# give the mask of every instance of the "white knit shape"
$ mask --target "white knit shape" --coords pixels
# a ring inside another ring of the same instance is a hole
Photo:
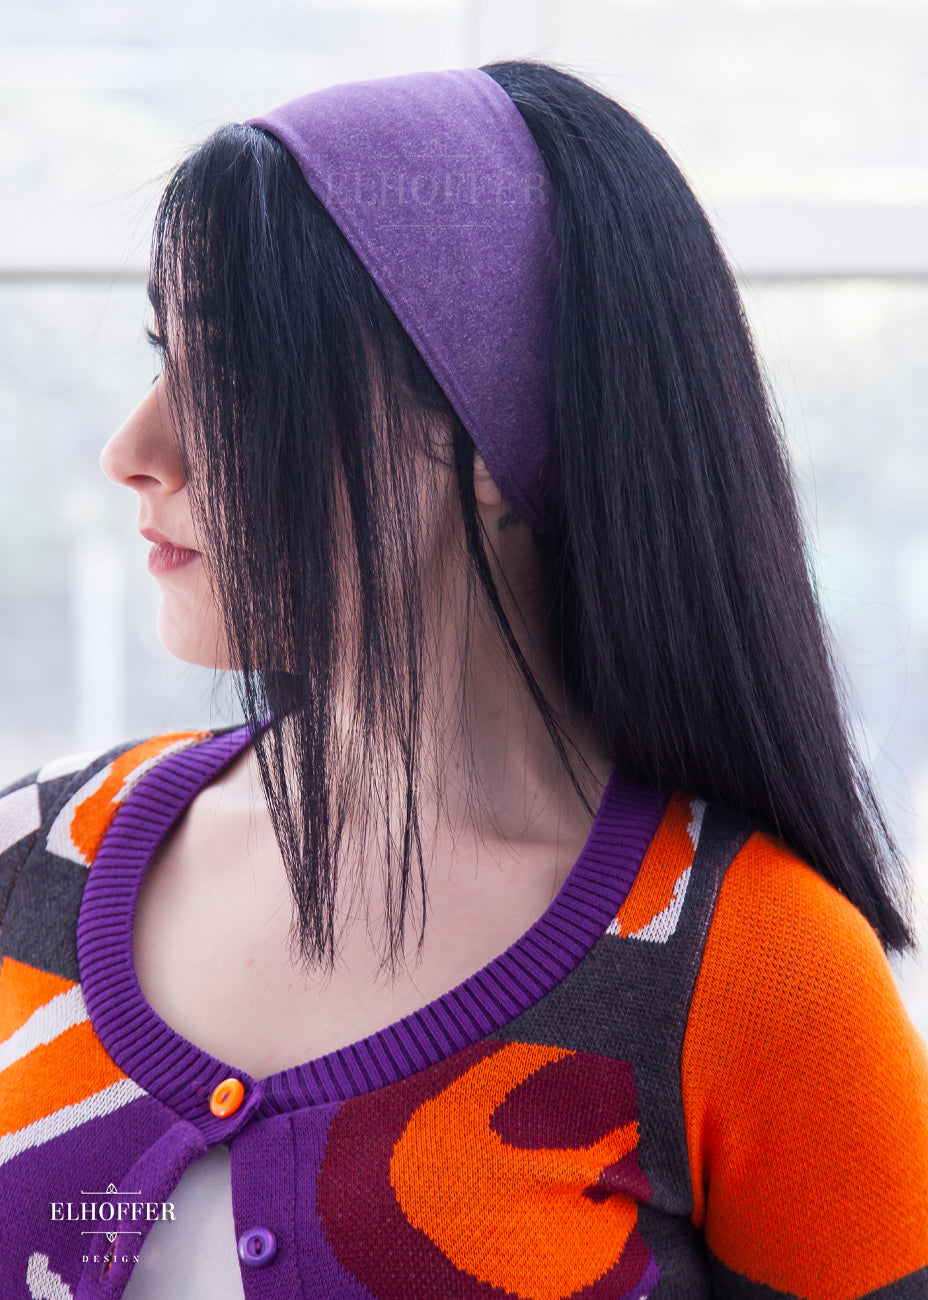
[[[26,1280],[32,1300],[74,1300],[72,1290],[56,1271],[51,1270],[48,1256],[35,1251],[28,1260]]]
[[[645,926],[627,937],[656,942],[666,942],[675,932],[681,913],[692,868],[687,868],[675,881],[671,899],[667,906],[653,917]]]
[[[674,882],[671,898],[666,907],[656,914],[640,929],[623,937],[639,940],[664,943],[674,934],[678,924],[692,870],[692,865],[683,871]],[[686,830],[695,854],[698,847],[706,806],[705,801],[693,798],[690,802],[690,815]],[[622,936],[617,916],[609,924],[606,933],[615,936]]]
[[[0,1165],[31,1148],[39,1146],[94,1119],[113,1112],[147,1093],[131,1079],[125,1078],[76,1103],[62,1107],[24,1127],[0,1137]]]
[[[80,985],[77,985],[54,996],[46,1003],[35,1010],[32,1014],[5,1042],[0,1043],[0,1070],[6,1069],[38,1047],[48,1044],[68,1029],[88,1019],[88,1013]]]
[[[77,772],[88,766],[105,751],[99,750],[93,750],[79,753],[66,755],[50,761],[41,768],[36,777],[37,783],[42,783]]]
[[[30,783],[0,798],[0,854],[37,830],[41,823],[38,786]]]
[[[693,799],[691,803],[691,815],[687,828],[687,832],[693,846],[694,854],[698,847],[703,821],[707,806],[705,800]]]
[[[47,845],[49,852],[74,862],[82,866],[89,867],[90,863],[74,842],[71,832],[72,821],[79,806],[100,788],[112,773],[113,764],[108,764],[90,779],[71,797],[58,814],[48,834]],[[119,789],[113,796],[112,803],[119,806],[126,799],[144,775],[163,760],[196,744],[200,738],[196,735],[183,737],[141,761],[127,773]]]
[[[77,807],[99,789],[103,784],[110,772],[109,764],[96,774],[71,797],[60,811],[49,831],[46,842],[49,852],[77,863],[82,866],[90,866],[74,842],[71,835],[71,824]]]

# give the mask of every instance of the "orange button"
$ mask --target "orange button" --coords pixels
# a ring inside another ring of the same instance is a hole
[[[218,1085],[211,1094],[210,1103],[210,1110],[216,1116],[222,1118],[228,1117],[238,1110],[243,1100],[245,1091],[242,1083],[238,1078],[230,1077]]]

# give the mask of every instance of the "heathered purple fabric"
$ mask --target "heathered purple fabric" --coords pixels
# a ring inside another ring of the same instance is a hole
[[[667,800],[655,791],[625,783],[612,772],[587,840],[563,887],[539,921],[505,952],[447,994],[371,1036],[309,1062],[256,1081],[176,1034],[154,1011],[142,993],[134,968],[132,939],[135,904],[144,873],[162,839],[196,794],[247,745],[250,733],[244,727],[167,758],[146,774],[121,808],[100,847],[84,893],[76,935],[84,995],[95,1028],[109,1054],[132,1079],[184,1119],[196,1124],[208,1142],[229,1141],[257,1118],[341,1100],[390,1084],[492,1034],[538,1001],[585,957],[624,902]],[[221,1120],[211,1116],[206,1103],[212,1089],[232,1072],[246,1083],[246,1099],[233,1117]]]
[[[297,160],[305,178],[359,256],[435,376],[477,446],[504,497],[539,531],[544,531],[547,505],[543,476],[551,445],[553,410],[552,323],[556,277],[555,196],[542,155],[514,103],[492,77],[473,67],[343,84],[308,94],[249,121],[275,135]]]

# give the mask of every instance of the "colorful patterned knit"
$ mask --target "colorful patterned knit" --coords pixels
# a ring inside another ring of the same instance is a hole
[[[888,962],[870,926],[846,899],[781,845],[685,793],[666,798],[611,777],[586,844],[560,894],[537,924],[507,952],[445,996],[376,1035],[258,1082],[175,1034],[144,1001],[132,964],[132,914],[141,878],[158,845],[192,799],[249,741],[241,731],[168,735],[93,759],[53,764],[0,795],[0,1297],[71,1300],[121,1296],[151,1224],[188,1165],[218,1142],[230,1148],[235,1235],[266,1229],[264,1256],[240,1264],[246,1300],[464,1300],[766,1298],[914,1300],[928,1295],[928,1052],[901,1003]],[[245,1100],[228,1118],[211,1114],[209,1096],[230,1075],[242,1080]]]

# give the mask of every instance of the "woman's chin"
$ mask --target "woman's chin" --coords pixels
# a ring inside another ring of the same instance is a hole
[[[226,670],[231,667],[224,646],[220,629],[201,620],[179,617],[177,612],[168,607],[168,602],[162,599],[157,624],[158,637],[164,647],[174,658],[189,664],[217,670]]]

